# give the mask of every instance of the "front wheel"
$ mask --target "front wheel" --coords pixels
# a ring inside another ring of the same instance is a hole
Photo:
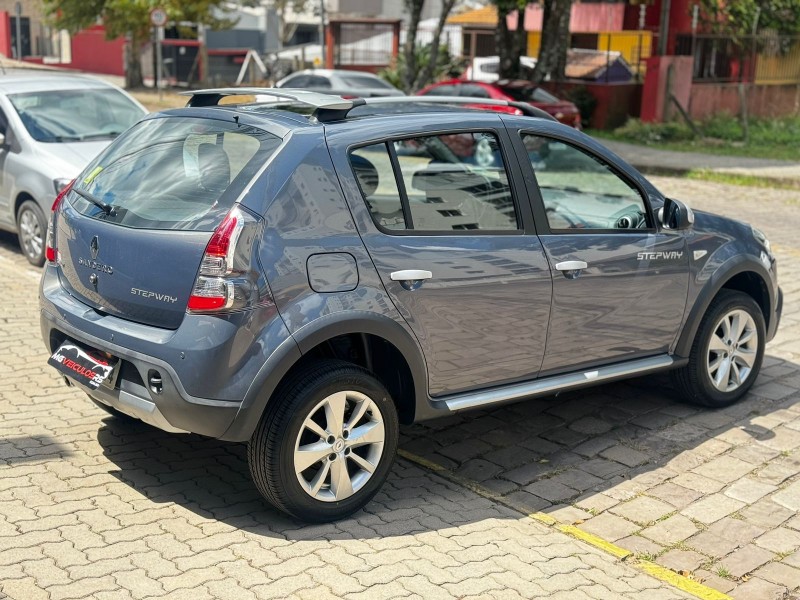
[[[34,200],[26,200],[20,207],[17,213],[17,229],[20,247],[28,262],[37,267],[42,266],[45,260],[45,249],[47,226],[47,222],[41,209]]]
[[[763,358],[766,334],[765,321],[759,305],[747,294],[731,290],[723,290],[712,302],[701,323],[692,346],[688,365],[674,372],[674,381],[680,394],[688,401],[710,407],[726,407],[738,401],[752,386],[759,372]]]
[[[342,361],[326,360],[299,372],[279,390],[270,402],[248,445],[248,461],[252,477],[261,494],[277,508],[304,521],[325,522],[343,518],[365,506],[378,491],[388,475],[396,454],[399,432],[397,413],[388,391],[371,373],[357,366]]]

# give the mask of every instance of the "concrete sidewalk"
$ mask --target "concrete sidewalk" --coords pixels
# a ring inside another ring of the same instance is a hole
[[[693,170],[705,170],[722,173],[730,173],[757,177],[800,186],[800,148],[798,152],[798,161],[790,161],[734,156],[717,155],[698,152],[678,152],[616,141],[601,139],[599,141],[637,168],[644,172],[655,172],[663,174],[684,174]]]

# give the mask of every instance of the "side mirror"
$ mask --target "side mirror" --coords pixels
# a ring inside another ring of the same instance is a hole
[[[659,220],[664,227],[671,230],[682,230],[690,228],[694,222],[694,213],[687,205],[680,201],[670,198],[666,198],[663,208],[659,210]]]

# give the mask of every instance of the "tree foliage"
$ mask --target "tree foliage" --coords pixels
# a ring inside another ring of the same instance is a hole
[[[285,46],[295,33],[299,25],[296,21],[292,22],[286,19],[287,10],[290,8],[294,14],[303,13],[309,0],[272,0],[272,7],[275,11],[279,21],[279,38],[281,47]],[[325,43],[325,40],[320,40],[321,45]]]
[[[544,9],[541,40],[538,59],[531,78],[536,84],[546,79],[561,80],[565,78],[566,63],[570,40],[570,23],[571,9],[573,0],[543,0]]]
[[[442,43],[433,63],[432,59],[431,44],[417,45],[414,52],[414,63],[420,72],[430,72],[431,74],[425,85],[434,81],[458,77],[464,72],[466,66],[464,60],[451,56],[448,46]],[[378,73],[379,76],[392,85],[400,89],[405,86],[404,78],[407,72],[405,53],[401,53],[394,64]]]
[[[800,33],[800,0],[700,0],[700,15],[703,29],[712,33],[729,35],[737,39],[752,34],[756,26],[759,32],[770,31],[785,35],[795,35]]]
[[[419,25],[425,0],[403,0],[405,9],[410,18],[402,51],[402,60],[398,60],[397,64],[399,76],[398,87],[406,92],[411,93],[420,89],[435,79],[435,74],[440,63],[439,55],[441,48],[441,36],[449,16],[457,0],[442,0],[440,15],[433,33],[431,43],[420,46],[417,42]],[[427,53],[426,62],[422,64],[419,60],[422,51]]]
[[[107,40],[125,36],[129,41],[126,69],[126,87],[140,87],[142,83],[142,75],[140,53],[141,47],[150,38],[151,28],[149,17],[151,9],[158,7],[165,9],[170,21],[186,21],[203,24],[215,29],[229,27],[233,24],[231,20],[215,18],[212,9],[222,7],[224,0],[44,0],[44,9],[52,24],[57,27],[74,33],[100,22],[105,26]]]

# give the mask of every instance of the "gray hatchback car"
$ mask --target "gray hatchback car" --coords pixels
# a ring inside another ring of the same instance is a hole
[[[465,99],[345,99],[306,92],[253,89],[196,91],[186,107],[149,116],[118,138],[60,195],[51,217],[41,295],[41,330],[54,366],[108,412],[139,419],[165,430],[249,443],[248,460],[256,487],[277,508],[309,522],[339,519],[364,506],[381,487],[396,455],[399,425],[663,370],[672,370],[676,390],[687,400],[712,407],[726,406],[741,398],[757,378],[766,344],[778,327],[782,302],[774,258],[764,234],[746,224],[691,209],[663,195],[634,169],[591,138],[521,104],[522,116],[468,110],[452,105]],[[278,102],[217,105],[225,95],[248,94],[279,96]]]

